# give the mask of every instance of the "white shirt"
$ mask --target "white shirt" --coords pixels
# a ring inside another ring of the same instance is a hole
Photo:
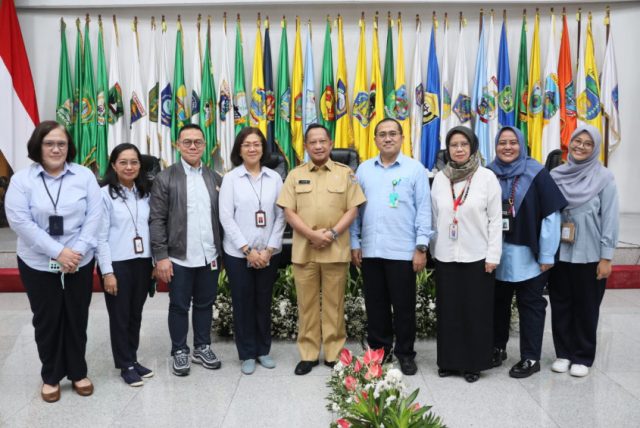
[[[497,178],[491,171],[483,167],[479,167],[471,180],[467,198],[457,211],[458,229],[458,239],[454,240],[450,238],[449,230],[453,220],[453,200],[450,181],[442,172],[438,172],[434,179],[431,191],[434,230],[436,235],[432,242],[431,250],[434,258],[441,262],[458,262],[465,263],[474,262],[485,259],[487,263],[497,264],[500,262],[502,246],[502,192]],[[454,184],[456,197],[462,192],[465,186],[466,180]]]

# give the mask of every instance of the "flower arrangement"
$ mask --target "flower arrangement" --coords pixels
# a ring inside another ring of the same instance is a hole
[[[354,357],[350,351],[346,348],[341,351],[339,362],[335,365],[331,376],[327,383],[329,391],[327,408],[339,417],[331,426],[344,428],[351,427],[414,427],[435,428],[444,426],[440,418],[430,412],[430,406],[421,406],[415,401],[419,392],[418,388],[408,395],[401,371],[388,364],[383,364],[384,350],[367,349],[362,357]]]

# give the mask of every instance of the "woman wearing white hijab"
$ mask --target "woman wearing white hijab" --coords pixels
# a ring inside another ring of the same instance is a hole
[[[552,313],[552,331],[557,358],[552,367],[552,371],[561,373],[570,370],[572,376],[582,377],[587,375],[595,357],[596,345],[596,335],[600,306],[606,286],[606,278],[611,274],[611,262],[618,238],[618,194],[613,174],[599,163],[601,136],[595,126],[581,125],[573,132],[569,146],[568,163],[554,169],[551,174],[569,204],[562,212],[562,238],[558,262],[552,272],[549,283],[549,291]]]

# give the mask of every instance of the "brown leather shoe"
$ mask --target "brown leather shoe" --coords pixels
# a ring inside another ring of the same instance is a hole
[[[77,393],[82,396],[89,396],[93,393],[94,389],[94,387],[90,380],[86,378],[89,382],[89,384],[85,386],[78,386],[76,382],[72,382],[72,387],[76,392]]]
[[[61,392],[59,383],[58,385],[57,383],[56,388],[53,392],[45,393],[42,389],[41,394],[41,396],[44,401],[50,403],[57,402],[60,398]],[[43,387],[44,389],[44,384]]]

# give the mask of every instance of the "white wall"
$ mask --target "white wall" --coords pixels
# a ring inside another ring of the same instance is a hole
[[[325,21],[327,13],[334,19],[337,13],[343,15],[349,84],[353,86],[358,44],[358,19],[362,11],[366,12],[367,32],[367,61],[371,61],[372,18],[376,10],[380,11],[379,41],[382,67],[384,62],[388,9],[395,17],[400,10],[403,16],[406,78],[409,82],[415,41],[415,15],[420,14],[422,21],[423,72],[425,73],[432,10],[437,12],[440,24],[436,42],[441,42],[444,12],[448,12],[450,19],[449,46],[448,58],[451,74],[454,66],[459,11],[463,11],[467,21],[465,33],[469,85],[472,86],[478,33],[478,13],[481,5],[488,11],[493,6],[496,10],[495,27],[496,56],[504,4],[459,4],[455,5],[397,3],[377,4],[346,4],[340,7],[333,4],[245,5],[173,7],[145,7],[101,9],[55,8],[56,2],[48,1],[54,7],[32,8],[34,1],[17,2],[20,22],[33,74],[41,120],[55,118],[59,55],[59,20],[62,15],[67,23],[67,39],[71,68],[75,49],[75,19],[80,16],[84,29],[84,14],[91,13],[91,34],[94,63],[97,49],[97,15],[102,13],[105,24],[105,46],[108,61],[111,32],[110,20],[113,13],[117,15],[120,33],[120,58],[125,94],[128,86],[129,60],[131,49],[131,23],[134,16],[138,16],[143,76],[148,67],[149,24],[152,14],[157,20],[165,13],[169,26],[170,49],[169,56],[174,57],[176,18],[181,13],[185,36],[185,74],[188,88],[191,83],[191,68],[196,17],[199,13],[213,17],[212,52],[214,64],[220,59],[219,41],[222,29],[222,15],[225,10],[228,16],[228,47],[233,65],[235,36],[235,15],[241,13],[244,44],[245,78],[250,91],[257,11],[271,18],[271,44],[275,81],[280,43],[280,19],[284,13],[288,20],[289,63],[291,68],[295,33],[295,16],[299,15],[303,23],[311,18],[316,83],[319,88],[321,74]],[[616,176],[621,196],[621,212],[640,213],[640,200],[636,187],[640,178],[640,171],[635,160],[640,159],[640,143],[636,143],[633,128],[640,96],[638,45],[640,37],[640,4],[636,2],[611,3],[612,33],[615,39],[618,64],[619,96],[623,142],[611,156],[610,167]],[[574,3],[567,6],[572,52],[575,59],[576,51],[577,24],[575,14],[579,6],[583,7],[583,36],[585,31],[587,10],[593,11],[593,30],[598,68],[602,68],[605,44],[604,3]],[[535,4],[525,3],[518,6],[507,4],[509,49],[512,81],[515,85],[522,7],[527,6],[529,49],[531,45]],[[549,28],[549,10],[552,5],[541,2],[541,61],[544,69]],[[562,6],[555,5],[558,45],[562,28],[560,13]],[[333,35],[334,67],[337,63],[336,31]],[[303,50],[307,30],[304,24],[302,28]],[[439,63],[442,67],[443,52],[438,48]]]

